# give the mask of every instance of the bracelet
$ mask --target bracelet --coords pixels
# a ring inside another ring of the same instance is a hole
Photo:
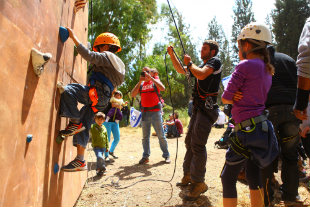
[[[310,92],[309,90],[305,90],[298,88],[296,94],[296,99],[294,107],[294,109],[302,111],[306,109],[308,105],[309,101],[309,92]]]
[[[187,69],[190,69],[191,65],[192,67],[193,62],[191,60],[187,65]]]

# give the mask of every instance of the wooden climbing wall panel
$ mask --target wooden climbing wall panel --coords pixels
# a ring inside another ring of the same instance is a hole
[[[87,46],[88,4],[74,15],[74,0],[0,0],[0,92],[1,96],[0,103],[0,115],[1,119],[0,126],[0,159],[1,163],[0,170],[0,206],[7,207],[19,207],[62,206],[69,207],[74,205],[87,179],[87,172],[65,173],[61,171],[54,173],[54,166],[56,162],[60,167],[73,159],[76,154],[76,150],[72,145],[72,137],[70,137],[60,145],[54,141],[60,128],[64,128],[68,120],[58,117],[60,96],[56,87],[58,80],[67,83],[76,82],[86,84],[86,78],[87,62],[79,56],[74,57],[73,42],[69,40],[63,44],[60,40],[58,34],[59,26],[67,26],[73,28],[77,36],[83,44]],[[31,59],[31,48],[35,48],[43,52],[48,52],[52,54],[51,60],[46,64],[43,74],[39,77],[34,74]],[[26,142],[27,133],[33,136],[31,143]]]

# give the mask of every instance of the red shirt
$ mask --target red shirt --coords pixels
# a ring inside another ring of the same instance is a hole
[[[175,124],[180,135],[183,134],[183,127],[182,123],[179,119],[175,119]]]
[[[142,83],[142,87],[140,91],[141,97],[141,106],[144,107],[152,107],[158,105],[158,104],[160,101],[158,96],[156,92],[155,93],[154,83],[151,81],[147,81],[149,82],[144,82]],[[153,109],[151,110],[147,110],[150,111],[160,111],[160,109]],[[158,94],[160,93],[158,88],[157,87]]]

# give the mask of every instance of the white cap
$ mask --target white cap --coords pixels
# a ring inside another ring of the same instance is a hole
[[[266,25],[262,23],[255,22],[251,22],[243,28],[238,36],[237,40],[252,39],[262,41],[266,41],[264,42],[270,43],[272,42],[271,33],[267,25]]]

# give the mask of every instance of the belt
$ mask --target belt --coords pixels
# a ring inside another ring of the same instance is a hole
[[[241,122],[235,125],[234,130],[235,132],[239,131],[239,130],[256,124],[257,123],[263,122],[267,120],[267,116],[265,115],[262,115],[252,118],[249,119]],[[268,127],[267,125],[266,127]]]

